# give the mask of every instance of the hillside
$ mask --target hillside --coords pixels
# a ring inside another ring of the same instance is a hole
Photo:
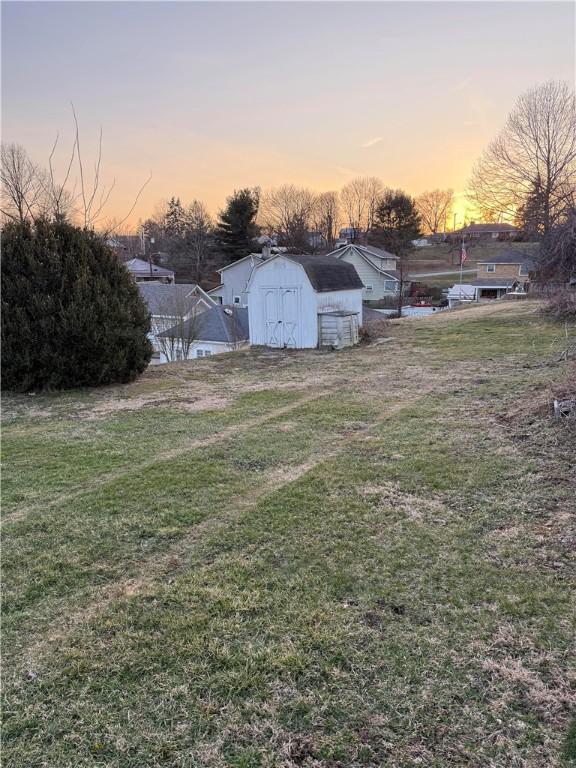
[[[15,767],[200,768],[400,766],[552,766],[566,750],[570,708],[576,703],[569,679],[572,649],[570,543],[575,491],[574,432],[548,415],[549,397],[567,390],[576,370],[562,359],[565,331],[543,320],[535,303],[505,303],[389,323],[388,341],[338,352],[254,350],[150,369],[137,383],[90,392],[4,397],[3,449],[5,722],[3,748],[5,765]]]
[[[415,248],[407,256],[410,272],[421,272],[444,271],[452,269],[456,271],[459,269],[460,245],[441,244],[422,248]],[[529,243],[498,241],[481,241],[476,243],[472,242],[466,244],[467,252],[466,268],[475,268],[478,261],[488,259],[498,254],[504,250],[516,250],[528,253],[535,253],[538,247],[538,243]]]

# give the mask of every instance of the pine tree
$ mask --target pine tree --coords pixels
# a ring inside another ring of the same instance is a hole
[[[225,209],[220,212],[217,230],[217,237],[219,248],[228,264],[249,254],[254,249],[254,241],[259,233],[259,228],[256,224],[259,204],[259,189],[246,188],[234,192],[227,200]]]
[[[174,237],[178,238],[182,236],[184,232],[186,223],[186,214],[179,198],[172,197],[169,201],[164,219],[164,232],[167,237]]]
[[[381,247],[401,257],[412,248],[412,241],[421,236],[420,220],[415,201],[407,194],[401,190],[386,189],[377,206],[375,216],[375,225],[370,236],[370,242]]]
[[[131,276],[115,255],[96,234],[61,222],[38,221],[33,228],[30,224],[8,224],[3,231],[2,288],[2,386],[7,389],[26,391],[35,389],[92,386],[132,380],[145,369],[153,351],[147,336],[151,326],[148,311]]]

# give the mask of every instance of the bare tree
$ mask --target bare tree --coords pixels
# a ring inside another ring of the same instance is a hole
[[[188,359],[194,345],[198,339],[201,326],[201,317],[203,309],[197,301],[177,290],[170,290],[165,299],[159,303],[151,320],[151,332],[155,339],[154,344],[157,350],[170,362]]]
[[[337,192],[325,192],[316,196],[313,209],[312,218],[313,228],[320,233],[326,242],[328,249],[333,250],[335,241],[337,237],[340,218],[340,210],[338,196]]]
[[[310,245],[307,240],[313,214],[315,199],[314,194],[308,189],[288,184],[269,190],[263,194],[260,205],[260,213],[263,224],[270,234],[278,235],[283,243],[289,247],[305,249]]]
[[[484,217],[492,220],[513,219],[528,202],[533,221],[535,205],[538,211],[537,230],[543,234],[564,218],[568,207],[573,202],[576,182],[576,101],[574,93],[566,83],[551,81],[528,91],[520,97],[504,128],[484,152],[474,167],[468,188],[468,196]]]
[[[576,205],[571,209],[563,222],[549,231],[543,239],[539,251],[536,267],[536,272],[539,280],[545,283],[549,281],[566,282],[576,277]]]
[[[369,234],[374,225],[376,211],[383,188],[381,181],[375,177],[359,177],[352,180],[341,189],[340,197],[343,211],[349,227],[359,234],[363,231]]]
[[[416,205],[423,225],[426,231],[432,234],[436,234],[441,231],[446,232],[448,218],[451,218],[454,199],[454,193],[452,189],[443,190],[437,189],[424,192],[416,198]]]
[[[33,164],[22,145],[13,144],[2,144],[1,151],[0,176],[1,186],[1,212],[5,218],[21,222],[33,220],[42,191],[42,187],[37,166]]]
[[[195,200],[188,207],[186,211],[186,223],[185,236],[186,246],[191,255],[193,263],[194,278],[197,283],[202,277],[211,248],[213,238],[212,233],[212,222],[209,214],[205,206],[202,202]]]

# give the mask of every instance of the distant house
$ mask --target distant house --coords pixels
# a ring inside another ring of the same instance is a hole
[[[327,244],[326,238],[318,231],[310,231],[306,233],[306,242],[308,243],[308,247],[314,250],[325,249]]]
[[[149,262],[138,258],[133,258],[124,263],[126,267],[137,282],[146,282],[150,281],[164,283],[174,283],[175,279],[175,273],[171,270],[152,264],[152,267]]]
[[[366,241],[366,231],[360,228],[354,227],[344,227],[339,230],[339,236],[335,243],[336,248],[338,248],[348,244],[355,243],[364,244]]]
[[[477,289],[477,300],[499,298],[507,293],[514,291],[528,292],[530,283],[530,274],[534,267],[534,258],[529,254],[514,250],[506,250],[483,261],[477,262],[477,280],[471,284]]]
[[[215,305],[198,315],[190,318],[160,333],[159,338],[160,351],[159,362],[163,363],[178,360],[201,358],[236,350],[249,345],[248,312],[246,308]]]
[[[453,232],[448,236],[452,240],[460,241],[463,237],[466,241],[489,240],[510,240],[521,234],[521,230],[509,224],[503,223],[481,223],[477,224],[473,223]]]
[[[340,347],[355,343],[358,339],[358,329],[362,322],[362,297],[363,285],[353,265],[330,256],[279,254],[265,260],[252,270],[247,286],[250,340],[251,344],[282,348],[314,348],[320,346]]]
[[[356,244],[349,244],[337,249],[328,255],[354,266],[364,286],[363,293],[363,300],[379,300],[385,297],[397,295],[399,288],[399,273],[396,268],[398,257],[383,250],[370,246],[363,246]]]

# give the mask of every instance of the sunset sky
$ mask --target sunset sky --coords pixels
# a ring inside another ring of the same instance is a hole
[[[120,217],[127,212],[140,185],[152,171],[152,178],[131,218],[131,224],[151,213],[159,200],[176,194],[185,202],[201,198],[215,214],[233,188],[258,185],[264,188],[289,182],[319,190],[337,189],[356,175],[373,175],[414,195],[428,188],[452,187],[461,193],[475,158],[503,124],[517,97],[526,89],[548,79],[574,80],[574,4],[553,2],[257,3],[82,2],[7,2],[2,6],[2,139],[23,144],[34,160],[45,165],[57,132],[61,134],[56,166],[63,170],[73,140],[72,101],[79,117],[84,162],[93,161],[100,125],[103,129],[103,176],[108,182],[117,177],[107,214]],[[457,208],[462,218],[464,201]]]

